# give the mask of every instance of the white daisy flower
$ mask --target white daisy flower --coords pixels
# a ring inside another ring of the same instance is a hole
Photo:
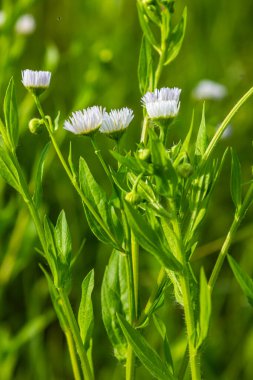
[[[141,100],[147,111],[149,118],[154,119],[166,119],[175,117],[178,113],[180,107],[179,96],[180,98],[181,89],[177,88],[162,88],[160,89],[155,89],[154,92],[149,92],[144,95]]]
[[[36,23],[34,17],[30,14],[25,14],[18,18],[18,19],[15,25],[15,30],[18,34],[23,35],[28,35],[33,33],[36,27]]]
[[[23,84],[27,89],[37,93],[38,94],[40,93],[49,87],[51,78],[51,72],[45,71],[41,71],[25,70],[23,71],[22,72],[22,82]]]
[[[86,135],[93,133],[98,130],[101,126],[103,121],[103,116],[105,112],[104,108],[98,106],[94,106],[80,111],[73,112],[69,119],[64,122],[64,129],[69,131],[75,134]]]
[[[105,112],[102,125],[100,129],[100,132],[114,139],[119,139],[129,125],[133,118],[134,118],[133,111],[130,109],[126,107],[123,108],[118,110],[115,109],[110,111],[110,113]]]
[[[200,100],[211,99],[216,100],[220,100],[224,98],[227,94],[227,88],[223,85],[219,83],[210,80],[204,79],[205,80],[201,80],[193,90],[192,95],[195,99]]]

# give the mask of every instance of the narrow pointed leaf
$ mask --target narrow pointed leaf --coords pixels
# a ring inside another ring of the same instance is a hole
[[[39,207],[41,201],[42,193],[42,184],[44,168],[45,159],[50,145],[50,142],[46,144],[46,145],[42,151],[38,162],[35,178],[35,189],[33,197],[34,202],[37,208],[38,207]]]
[[[203,104],[202,115],[202,117],[198,133],[196,142],[195,151],[195,155],[198,157],[202,157],[204,154],[206,150],[208,143],[206,127],[205,116],[205,104]]]
[[[140,332],[134,329],[122,316],[118,315],[119,322],[124,334],[131,345],[136,355],[142,363],[151,374],[155,378],[159,380],[175,380],[175,378],[169,370],[167,366],[161,359],[140,333]]]
[[[119,325],[116,314],[119,313],[127,316],[129,311],[127,278],[125,257],[119,252],[115,250],[112,254],[104,275],[102,286],[101,296],[102,314],[103,322],[112,345],[114,349],[114,354],[117,359],[121,361],[126,359],[127,351],[127,343],[124,335]]]
[[[19,176],[15,166],[13,163],[9,154],[1,145],[0,147],[0,174],[5,181],[16,190],[19,192],[21,191],[19,183]]]
[[[69,229],[66,218],[65,212],[62,210],[57,220],[57,221],[55,229],[55,241],[58,253],[59,254],[61,255],[63,261],[66,261],[70,266],[71,258],[71,254],[72,246],[71,237]]]
[[[81,300],[78,313],[78,322],[80,330],[81,337],[85,347],[89,346],[93,330],[94,324],[93,309],[91,297],[94,286],[94,270],[91,270],[84,279],[82,283],[82,291]]]
[[[154,230],[150,226],[142,215],[129,205],[125,204],[125,208],[127,216],[128,221],[135,235],[137,240],[142,247],[156,257],[157,260],[168,269],[177,270],[181,270],[181,265],[171,253],[168,246],[166,246],[166,242],[161,242],[159,234]]]
[[[236,208],[238,209],[241,205],[242,196],[241,187],[241,167],[239,159],[237,155],[233,149],[231,149],[232,160],[231,165],[231,173],[230,188],[232,199]]]
[[[248,299],[249,303],[253,306],[253,281],[250,277],[229,254],[228,257],[228,261],[236,279],[242,290]]]
[[[180,51],[184,38],[186,28],[187,18],[187,9],[185,6],[181,20],[179,22],[175,27],[171,33],[169,33],[168,40],[168,47],[166,55],[166,59],[164,65],[167,65],[175,59]]]
[[[4,109],[5,123],[8,137],[13,149],[17,148],[16,147],[18,142],[19,134],[18,115],[17,106],[14,88],[14,82],[13,78],[11,78],[6,93],[4,101]]]
[[[211,315],[211,294],[210,289],[207,282],[203,268],[201,268],[200,277],[200,288],[199,309],[200,310],[199,317],[199,333],[197,346],[200,347],[203,342],[206,338],[208,333],[210,317]]]

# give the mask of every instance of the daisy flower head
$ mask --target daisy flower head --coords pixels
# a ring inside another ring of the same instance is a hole
[[[180,106],[179,97],[180,97],[181,89],[177,88],[162,88],[160,89],[155,89],[154,92],[148,92],[143,96],[141,100],[144,107],[146,108],[149,118],[158,120],[161,119],[167,119],[174,118],[178,114]]]
[[[15,32],[21,35],[29,35],[33,33],[35,31],[36,27],[36,23],[34,17],[30,14],[25,14],[18,18],[18,19],[15,25]]]
[[[127,128],[134,117],[133,111],[127,107],[123,107],[125,108],[111,110],[110,113],[105,112],[102,125],[100,129],[100,132],[113,139],[117,140],[122,136],[126,129]]]
[[[90,135],[97,131],[101,126],[103,121],[103,117],[105,113],[105,109],[101,107],[97,106],[93,106],[79,111],[73,112],[69,119],[64,122],[64,129],[69,131],[77,135]]]
[[[41,94],[43,91],[49,87],[51,78],[51,72],[47,71],[35,71],[26,69],[22,71],[22,82],[25,87],[29,90],[33,92],[37,95]]]
[[[203,79],[205,80],[201,80],[193,90],[192,93],[193,98],[197,100],[221,100],[225,97],[227,96],[227,88],[223,85],[217,82],[211,81],[213,80]]]

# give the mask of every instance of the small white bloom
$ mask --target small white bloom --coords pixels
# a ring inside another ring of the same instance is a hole
[[[28,89],[33,90],[44,90],[49,87],[50,82],[51,78],[51,72],[45,71],[41,71],[25,70],[23,71],[22,72],[22,82],[24,86]]]
[[[116,138],[120,137],[122,134],[126,129],[127,128],[134,117],[133,112],[132,110],[126,107],[123,108],[118,110],[115,109],[110,111],[110,113],[105,112],[102,125],[100,129],[100,132],[108,135],[109,137]]]
[[[4,11],[0,11],[0,29],[3,25],[4,27],[4,25],[6,21],[6,15]]]
[[[155,89],[154,92],[149,92],[145,94],[142,98],[142,103],[146,108],[148,115],[151,119],[165,119],[175,117],[178,113],[180,107],[179,96],[180,98],[181,89],[177,88],[163,88],[159,89]]]
[[[18,18],[18,19],[15,25],[15,30],[18,34],[23,35],[28,35],[33,33],[36,27],[36,23],[34,17],[30,14],[25,14]]]
[[[94,106],[80,111],[73,112],[69,119],[64,122],[64,129],[69,131],[75,134],[87,135],[99,129],[103,121],[103,116],[106,110],[98,106]]]
[[[216,100],[220,100],[224,98],[227,94],[227,88],[223,85],[219,83],[209,80],[203,79],[205,80],[201,80],[193,90],[192,94],[195,99],[200,100],[211,99]]]

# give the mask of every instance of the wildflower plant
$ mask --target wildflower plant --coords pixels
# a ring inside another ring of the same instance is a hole
[[[22,83],[31,92],[41,118],[34,118],[29,126],[32,132],[44,128],[74,191],[79,195],[86,219],[92,232],[98,240],[111,248],[112,252],[109,262],[105,269],[101,291],[101,312],[104,324],[116,358],[125,368],[126,380],[135,379],[138,366],[143,365],[152,377],[161,380],[184,380],[188,365],[192,380],[202,379],[201,355],[208,331],[212,308],[212,292],[235,233],[253,201],[253,182],[249,181],[246,192],[242,191],[240,162],[235,152],[231,149],[231,172],[230,187],[235,209],[234,217],[209,279],[203,266],[197,273],[191,265],[198,243],[198,236],[225,159],[228,155],[228,149],[218,159],[214,154],[215,149],[232,118],[242,105],[253,93],[253,87],[243,96],[228,114],[212,138],[207,135],[204,107],[196,139],[193,132],[195,122],[191,122],[187,134],[182,141],[172,145],[170,138],[170,126],[180,110],[180,89],[160,87],[160,78],[163,68],[176,58],[183,41],[186,22],[186,9],[178,23],[172,27],[174,0],[136,0],[143,34],[138,70],[143,118],[140,141],[133,152],[125,152],[119,144],[122,134],[126,132],[134,116],[132,110],[126,107],[108,112],[100,105],[74,112],[64,123],[63,128],[77,135],[84,135],[89,138],[111,185],[111,193],[106,192],[95,179],[84,157],[79,158],[78,169],[73,159],[71,146],[66,160],[57,142],[58,119],[54,120],[43,111],[39,96],[50,84],[51,76],[49,72],[25,70],[22,74]],[[77,316],[73,311],[70,300],[72,287],[72,270],[75,260],[66,214],[62,210],[54,224],[40,207],[44,163],[47,158],[48,143],[41,153],[37,170],[35,192],[31,193],[16,152],[19,139],[18,112],[15,98],[14,83],[11,78],[4,100],[4,121],[0,121],[1,142],[0,149],[0,168],[3,179],[20,194],[32,217],[40,242],[41,268],[46,277],[53,305],[66,339],[75,380],[93,380],[96,376],[96,369],[93,365],[92,352],[99,343],[93,340],[94,322],[92,296],[95,274],[93,269],[84,277],[81,287],[81,296]],[[181,307],[186,329],[185,354],[176,365],[167,335],[167,324],[157,316],[157,310],[163,306],[165,290],[169,283],[173,286],[175,299]],[[139,261],[143,259],[142,250],[152,255],[160,266],[160,271],[148,298],[144,301],[140,292]],[[97,145],[96,138],[97,133],[114,138],[116,142],[111,154],[115,160],[114,166],[107,163]],[[231,257],[229,261],[237,279],[248,298],[253,299],[252,280],[245,276],[236,262]],[[142,333],[149,327],[152,320],[164,347],[163,357],[155,350]]]

